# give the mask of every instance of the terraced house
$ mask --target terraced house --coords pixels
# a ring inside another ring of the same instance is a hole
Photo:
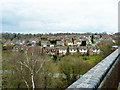
[[[45,51],[46,54],[55,55],[56,53],[56,47],[47,47],[46,46]]]
[[[84,46],[80,46],[79,49],[80,56],[81,55],[86,55],[88,51],[88,48]]]
[[[64,55],[62,56],[66,55],[67,51],[67,47],[63,46],[65,47],[59,47],[58,50],[59,55]]]
[[[44,47],[48,47],[46,46],[50,45],[50,41],[44,40],[41,41],[41,46]]]
[[[66,43],[67,46],[73,46],[73,44],[72,40],[67,40]]]
[[[69,54],[73,55],[73,53],[77,53],[77,47],[69,47]]]
[[[80,46],[82,41],[79,39],[75,40],[74,39],[74,44],[77,44],[75,45]]]
[[[99,55],[100,53],[100,49],[97,47],[93,47],[92,46],[88,47],[89,56],[90,55]]]
[[[57,41],[57,46],[64,46],[64,41]]]

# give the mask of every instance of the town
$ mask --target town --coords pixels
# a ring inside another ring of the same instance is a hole
[[[6,46],[11,45],[12,47],[12,51],[15,52],[22,51],[26,53],[31,51],[35,50],[39,53],[44,53],[49,55],[53,55],[64,56],[67,54],[73,55],[74,53],[79,52],[80,55],[97,55],[101,54],[101,51],[97,44],[102,41],[105,40],[109,40],[113,42],[114,44],[115,42],[115,40],[111,38],[116,37],[115,35],[111,36],[113,35],[103,35],[99,34],[85,35],[85,34],[83,35],[54,35],[50,36],[52,35],[41,35],[41,37],[37,38],[33,39],[35,38],[30,38],[30,40],[7,40],[6,42],[5,38],[3,38],[3,42],[4,42],[3,46],[4,48],[2,49],[7,49],[4,47],[8,47]]]
[[[86,33],[82,34],[76,33],[67,33],[47,34],[23,34],[17,33],[19,34],[13,33],[2,33],[2,38],[1,42],[2,46],[2,73],[2,83],[4,88],[9,88],[7,87],[14,88],[44,88],[66,88],[74,82],[79,78],[81,77],[88,71],[101,61],[108,56],[118,48],[119,43],[118,38],[118,34],[120,33],[116,33],[112,35],[104,33],[100,34],[94,33]]]

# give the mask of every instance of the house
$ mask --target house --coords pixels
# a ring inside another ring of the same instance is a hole
[[[69,54],[74,55],[72,54],[77,52],[77,47],[69,47]]]
[[[100,50],[101,49],[97,47],[96,51],[97,53],[96,52],[97,55],[101,54]]]
[[[42,51],[42,47],[40,46],[22,46],[20,50],[23,51],[25,52],[23,53],[32,54],[30,53],[36,54],[40,54],[44,51]]]
[[[19,45],[18,47],[17,45],[13,47],[12,51],[14,52],[18,52],[19,50]]]
[[[46,47],[54,47],[54,45],[53,44],[50,44],[46,45]]]
[[[71,41],[67,40],[66,43],[67,46],[73,46],[73,42],[70,40]]]
[[[78,46],[82,45],[81,44],[81,40],[74,40],[74,44],[76,44]]]
[[[89,45],[87,44],[92,44],[91,39],[89,38],[86,39],[86,44]]]
[[[100,35],[96,34],[94,36],[95,39],[99,39],[100,37]]]
[[[115,51],[117,48],[118,50],[118,46],[112,46],[111,49],[111,53]]]
[[[66,55],[67,51],[67,47],[59,47],[58,50],[58,54],[61,55]]]
[[[12,43],[15,45],[21,45],[23,44],[19,41],[17,41]]]
[[[42,35],[41,38],[41,39],[45,39],[46,41],[47,37],[46,35]]]
[[[54,41],[58,38],[55,36],[50,36],[49,35],[48,40],[53,41]]]
[[[93,55],[97,55],[97,48],[93,47]]]
[[[80,45],[79,50],[80,55],[86,55],[88,52],[88,48],[85,46],[81,46]]]
[[[64,41],[57,41],[57,46],[64,46]]]
[[[44,40],[41,41],[41,46],[43,47],[47,47],[47,45],[50,45],[50,41]]]
[[[89,56],[90,55],[99,55],[101,53],[99,48],[97,47],[93,47],[91,45],[88,49]]]
[[[33,44],[31,45],[35,45],[36,43],[36,41],[34,40],[30,42]]]
[[[56,48],[54,47],[46,47],[45,50],[46,55],[47,54],[54,55],[56,54]]]
[[[50,44],[50,47],[54,47],[54,45],[52,44]]]

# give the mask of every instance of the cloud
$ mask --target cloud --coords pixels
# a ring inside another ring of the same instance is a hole
[[[117,32],[118,30],[117,22],[118,18],[117,10],[118,0],[18,0],[4,0],[3,2],[2,0],[2,5],[0,7],[2,7],[2,12],[1,10],[2,16],[3,32],[25,32],[27,33],[32,32],[36,33],[38,32],[42,33],[49,32],[104,32],[102,31],[111,32]]]

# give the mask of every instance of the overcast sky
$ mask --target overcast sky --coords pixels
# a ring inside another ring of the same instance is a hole
[[[0,6],[0,12],[2,16],[1,18],[0,16],[0,20],[2,23],[2,30],[3,32],[7,32],[26,33],[48,33],[75,32],[103,32],[103,31],[111,33],[111,32],[116,33],[114,32],[118,32],[118,1],[120,0],[2,0],[1,2],[2,2]]]

